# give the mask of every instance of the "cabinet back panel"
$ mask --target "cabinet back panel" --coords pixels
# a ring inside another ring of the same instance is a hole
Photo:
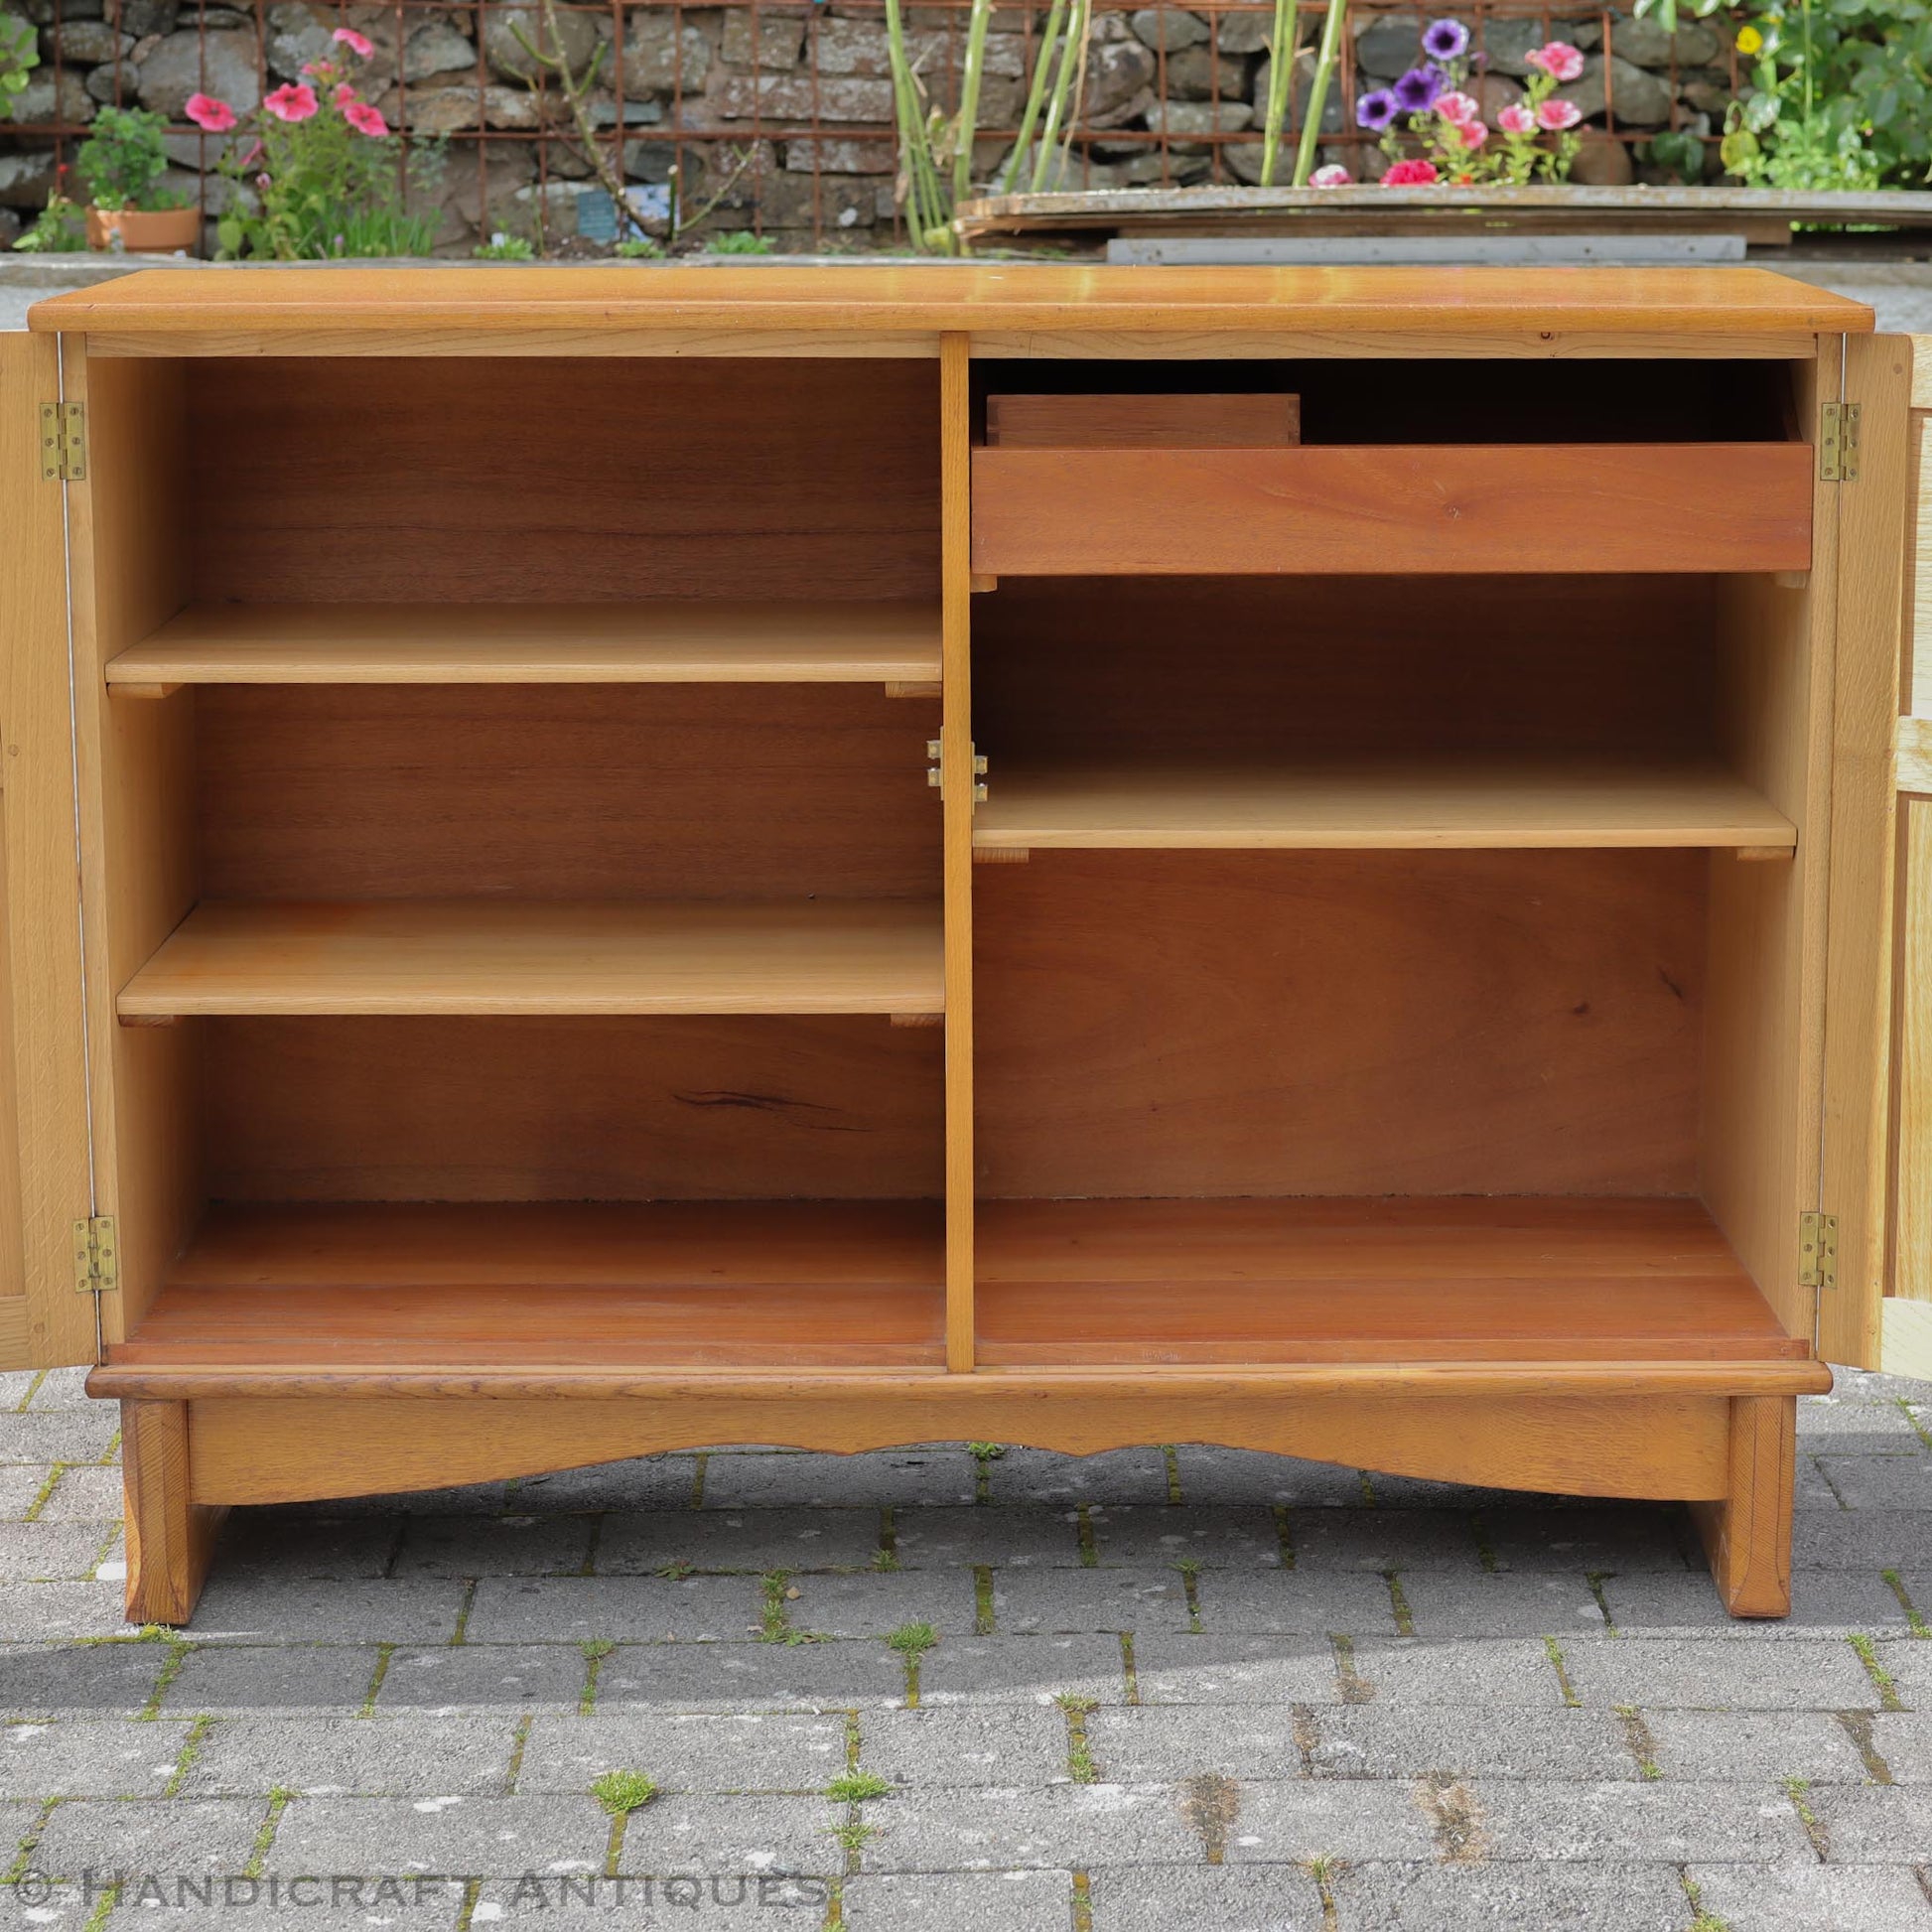
[[[229,358],[189,363],[189,447],[195,451],[195,597],[207,601],[600,601],[659,597],[912,597],[939,592],[938,365],[916,360],[336,359]]]
[[[208,1192],[223,1200],[583,1200],[936,1197],[942,1185],[941,1030],[892,1028],[884,1018],[548,1019],[329,1018],[216,1020],[206,1023]]]
[[[937,725],[936,703],[888,698],[877,687],[686,686],[483,687],[207,686],[198,693],[204,896],[214,897],[575,897],[933,896],[940,885],[940,806],[925,780],[925,738]]]
[[[1479,1193],[1681,1194],[1695,1193],[1707,855],[1694,851],[1454,852],[1318,854],[1035,853],[1028,866],[981,866],[975,874],[977,1146],[980,1192],[993,1197]]]
[[[1083,758],[1106,759],[1149,749],[1173,758],[1264,758],[1446,752],[1672,753],[1707,748],[1712,740],[1714,594],[1708,578],[1534,577],[1010,580],[973,602],[975,735],[997,781],[1001,756],[1049,758],[1070,748]]]

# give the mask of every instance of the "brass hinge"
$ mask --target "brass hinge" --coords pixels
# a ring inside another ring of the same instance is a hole
[[[1800,1286],[1823,1290],[1836,1290],[1838,1283],[1838,1225],[1836,1216],[1815,1210],[1805,1210],[1800,1216]]]
[[[1822,406],[1819,451],[1819,476],[1822,481],[1849,482],[1858,479],[1862,404],[1829,402]]]
[[[75,1220],[71,1225],[76,1292],[97,1295],[118,1290],[118,1266],[116,1228],[113,1217],[100,1216]]]
[[[49,482],[79,482],[86,478],[85,412],[83,404],[44,402],[40,405],[42,479]]]
[[[928,761],[927,780],[929,786],[940,790],[943,799],[942,741],[930,738],[926,746]],[[975,752],[972,758],[972,769],[976,780],[985,778],[989,769],[988,758]],[[973,802],[984,802],[988,797],[988,785],[977,781],[972,788]]]

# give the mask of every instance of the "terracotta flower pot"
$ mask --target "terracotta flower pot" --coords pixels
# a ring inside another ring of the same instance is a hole
[[[88,245],[95,250],[110,250],[118,233],[121,246],[128,252],[172,253],[179,251],[195,253],[201,240],[202,218],[199,208],[191,207],[150,211],[105,210],[89,206],[86,215]]]

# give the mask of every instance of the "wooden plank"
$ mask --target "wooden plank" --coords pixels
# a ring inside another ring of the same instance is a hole
[[[41,1367],[95,1359],[93,1303],[74,1290],[70,1223],[92,1211],[85,1032],[82,1002],[63,486],[41,480],[40,405],[61,396],[57,345],[17,334],[0,334],[0,526],[6,530],[6,561],[0,568],[0,715],[5,721],[5,773],[0,789],[0,1368]]]
[[[1547,571],[1560,560],[1574,573],[1804,570],[1811,566],[1812,450],[1802,443],[1687,443],[1676,445],[1575,445],[1305,446],[1292,450],[1161,451],[976,450],[973,455],[973,569],[997,575],[1391,573]],[[1077,520],[1059,513],[1069,501],[1082,505]]]
[[[1305,327],[1180,328],[1155,326],[1102,333],[1072,325],[1027,329],[981,328],[971,337],[975,360],[1306,360],[1344,359],[1529,361],[1808,361],[1818,353],[1818,337],[1807,334],[1726,333],[1703,327],[1672,332],[1564,329],[1517,333],[1500,323],[1489,333],[1452,333],[1406,328],[1394,324],[1374,331]],[[152,339],[172,354],[175,338]]]
[[[106,678],[118,694],[173,683],[554,683],[928,682],[940,675],[938,607],[916,600],[749,602],[722,599],[610,605],[459,604],[197,605],[107,663]]]
[[[1728,1484],[1723,1500],[1692,1503],[1720,1596],[1732,1616],[1783,1617],[1789,1613],[1793,1495],[1795,1475],[1795,1400],[1789,1397],[1753,1396],[1734,1399],[1731,1405]]]
[[[106,334],[122,345],[144,336],[224,336],[235,348],[277,353],[284,338],[317,347],[335,339],[388,337],[387,353],[425,354],[475,332],[550,336],[550,353],[583,354],[601,338],[635,338],[655,331],[718,332],[740,342],[772,332],[910,334],[986,330],[1173,328],[1180,319],[1211,327],[1357,330],[1394,326],[1425,333],[1518,335],[1565,329],[1801,335],[1870,328],[1865,306],[1753,268],[1574,269],[1535,274],[1513,269],[1097,268],[1087,264],[961,263],[811,268],[529,268],[508,276],[489,268],[335,269],[325,281],[267,270],[148,271],[38,304],[28,318],[33,330]]]
[[[1932,410],[1914,410],[1908,428],[1908,492],[1910,520],[1905,563],[1907,635],[1901,709],[1932,716]],[[1932,337],[1911,338],[1914,384],[1932,384]]]
[[[121,1019],[218,1014],[937,1014],[944,1003],[940,906],[918,900],[603,902],[455,899],[345,902],[216,900],[202,903],[118,995]]]
[[[871,1384],[863,1401],[838,1388],[817,1399],[793,1400],[754,1391],[599,1401],[328,1396],[299,1402],[218,1398],[192,1403],[196,1495],[210,1500],[266,1504],[340,1495],[345,1482],[365,1494],[491,1480],[718,1442],[758,1440],[841,1452],[967,1435],[1079,1454],[1196,1432],[1215,1444],[1487,1485],[1625,1497],[1681,1498],[1722,1494],[1727,1477],[1727,1402],[1687,1394],[1612,1397],[1528,1390],[1500,1398],[1388,1390],[1285,1403],[1278,1391],[1238,1396],[1195,1389],[1171,1395],[1158,1385],[1129,1392],[1024,1386],[1017,1376],[933,1377],[917,1393]]]
[[[1885,1373],[1923,1380],[1932,1378],[1932,1300],[1905,1298],[1916,1289],[1885,1298],[1882,1314],[1882,1364]]]
[[[1890,1236],[1891,1039],[1896,796],[1892,760],[1905,633],[1904,559],[1907,539],[1909,340],[1888,336],[1847,341],[1846,398],[1863,405],[1859,477],[1840,485],[1837,640],[1832,719],[1830,892],[1825,1000],[1823,1139],[1819,1206],[1838,1217],[1838,1289],[1820,1297],[1819,1351],[1830,1361],[1877,1367]]]
[[[970,1371],[975,1363],[975,1251],[973,868],[976,773],[972,696],[972,600],[970,576],[970,449],[972,410],[969,342],[957,333],[944,338],[941,367],[942,563],[945,670],[939,766],[943,804],[945,1044],[947,1367],[952,1372]]]
[[[127,1620],[137,1625],[186,1623],[191,1617],[208,1571],[226,1506],[197,1501],[192,1494],[192,1460],[188,1406],[182,1402],[130,1400],[122,1404],[122,1450],[126,1508],[127,1570],[125,1595]]]
[[[986,444],[993,448],[1128,448],[1284,447],[1300,444],[1300,397],[1277,393],[1221,394],[993,394],[986,398]]]
[[[1901,852],[1897,887],[1900,930],[1896,985],[1895,1101],[1897,1112],[1893,1189],[1893,1260],[1889,1296],[1932,1308],[1932,798],[1914,797],[1901,800]],[[1887,1299],[1881,1318],[1891,1321],[1898,1303]],[[1882,1338],[1887,1359],[1893,1351],[1890,1332]]]
[[[1772,847],[1790,853],[1798,836],[1791,822],[1749,786],[1716,766],[1686,768],[1494,761],[1426,760],[1278,769],[1080,767],[1054,771],[1002,769],[974,828],[976,845],[1028,849],[1345,849]]]

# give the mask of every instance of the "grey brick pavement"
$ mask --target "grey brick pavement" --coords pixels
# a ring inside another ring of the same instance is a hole
[[[1734,1624],[1720,1612],[1685,1515],[1676,1508],[1500,1494],[1192,1446],[1080,1457],[938,1444],[846,1458],[773,1450],[697,1451],[467,1490],[234,1513],[194,1627],[145,1635],[123,1627],[114,1418],[60,1375],[0,1377],[0,1923],[62,1928],[365,1927],[843,1925],[857,1932],[1447,1932],[1508,1925],[1543,1932],[1932,1932],[1932,1389],[1859,1374],[1802,1408],[1795,1616],[1785,1625]],[[649,1776],[657,1795],[614,1819],[591,1788],[616,1771]],[[927,1650],[887,1641],[916,1623],[937,1633]]]

